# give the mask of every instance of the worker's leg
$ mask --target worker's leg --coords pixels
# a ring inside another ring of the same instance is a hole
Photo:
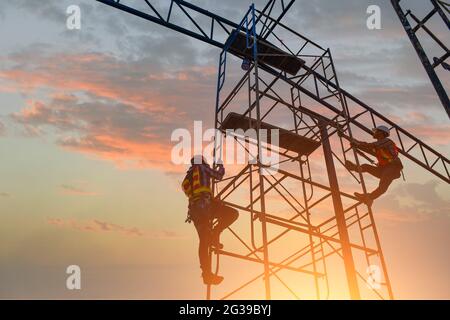
[[[215,247],[219,249],[223,249],[223,245],[220,242],[220,236],[222,232],[236,221],[238,217],[238,211],[233,208],[226,206],[219,200],[215,200],[212,205],[211,214],[213,218],[217,220],[217,224],[212,231],[211,236],[211,244]]]
[[[372,166],[364,163],[361,167],[361,171],[371,174],[371,175],[380,179],[378,188],[373,191],[373,192],[368,194],[364,194],[356,192],[354,194],[356,198],[360,201],[365,203],[370,206],[372,205],[374,199],[378,198],[381,195],[386,192],[389,186],[395,178],[391,178],[392,174],[386,174],[386,168],[382,168],[377,166]]]
[[[380,178],[381,176],[381,172],[379,168],[379,167],[366,164],[364,164],[360,166],[361,170],[361,172],[366,172],[376,177]],[[345,166],[348,170],[353,171],[358,171],[358,166],[350,161],[347,160],[345,164]]]
[[[361,165],[361,171],[367,173],[368,173],[375,177],[380,178],[381,178],[382,174],[383,173],[381,168],[377,166],[367,165],[369,164],[365,164]]]
[[[398,167],[393,165],[389,165],[385,168],[381,169],[382,174],[381,174],[380,178],[379,185],[375,190],[370,193],[370,197],[373,201],[379,197],[385,193],[394,180],[400,178],[401,174],[401,168]]]
[[[237,210],[231,207],[224,205],[220,200],[215,200],[213,203],[212,212],[212,216],[217,219],[217,224],[213,231],[215,234],[219,234],[235,222],[238,218],[239,214]]]
[[[204,284],[213,285],[218,285],[223,281],[223,277],[212,273],[211,268],[211,260],[209,254],[209,249],[211,242],[211,222],[210,205],[200,208],[199,210],[195,210],[193,214],[191,214],[192,221],[193,221],[199,236],[199,246],[198,250],[200,265],[202,271],[202,275]]]
[[[196,228],[199,238],[199,244],[198,251],[199,257],[200,267],[204,274],[211,274],[211,263],[209,257],[210,232],[210,225],[209,219],[207,215],[203,214],[205,212],[197,212],[192,215],[192,219]]]

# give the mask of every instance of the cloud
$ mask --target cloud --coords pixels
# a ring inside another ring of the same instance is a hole
[[[393,188],[385,195],[376,202],[376,207],[375,212],[382,219],[393,222],[419,222],[440,217],[450,218],[450,200],[443,197],[438,193],[437,189],[440,183],[436,181],[431,181],[424,183],[405,183]]]
[[[439,145],[450,145],[450,124],[435,124],[431,123],[427,125],[418,125],[405,128],[410,132],[416,136],[423,138],[423,140],[432,144]]]
[[[23,51],[8,58],[17,65],[0,71],[0,79],[16,84],[17,90],[28,96],[33,95],[39,90],[51,91],[47,100],[29,99],[26,107],[19,112],[12,114],[12,118],[24,127],[28,135],[34,136],[56,131],[58,138],[57,143],[67,149],[97,156],[101,158],[111,160],[122,166],[130,166],[129,160],[139,167],[164,169],[169,172],[180,170],[170,165],[171,134],[174,129],[191,127],[194,120],[207,120],[212,126],[216,68],[197,66],[186,66],[183,70],[152,72],[161,68],[147,59],[136,61],[126,61],[113,56],[99,53],[49,55],[37,52],[31,57],[31,52]]]
[[[65,184],[60,186],[61,189],[64,194],[74,195],[89,196],[94,196],[99,194],[95,192],[93,192],[87,191],[81,188],[75,186],[69,185],[65,185]]]
[[[401,115],[392,115],[391,118],[395,123],[401,123],[403,128],[415,136],[420,138],[422,141],[427,142],[433,145],[446,146],[450,145],[450,125],[446,119],[434,119],[428,114],[423,113],[423,111],[411,111]]]
[[[49,20],[53,21],[58,22],[64,21],[66,16],[65,12],[66,6],[57,0],[48,0],[44,2],[31,1],[23,0],[15,0],[17,1],[6,2],[3,4],[8,10],[10,6],[11,7],[15,7],[16,9],[28,11],[38,15],[44,17]]]
[[[135,60],[127,60],[108,54],[93,52],[89,53],[73,54],[37,52],[30,50],[24,50],[6,57],[13,66],[0,71],[0,79],[14,83],[17,87],[17,91],[28,95],[35,94],[38,89],[49,89],[53,92],[60,93],[71,93],[80,92],[93,99],[109,99],[126,104],[130,104],[148,111],[158,112],[160,118],[178,120],[186,113],[181,110],[190,107],[195,111],[199,111],[197,106],[204,97],[212,97],[208,101],[212,104],[215,88],[215,68],[195,66],[185,66],[180,69],[162,69],[160,64],[152,59],[146,58]]]
[[[87,221],[78,221],[73,219],[69,220],[65,220],[60,218],[47,218],[47,224],[58,227],[63,228],[67,228],[74,229],[80,231],[86,232],[101,233],[114,233],[119,234],[125,236],[140,237],[163,240],[164,239],[177,239],[182,237],[175,232],[169,230],[153,231],[149,231],[143,230],[137,227],[128,227],[99,220],[95,219]]]
[[[12,118],[29,132],[41,135],[45,134],[49,131],[56,133],[58,145],[69,150],[83,153],[114,162],[121,167],[157,168],[170,172],[180,170],[171,164],[170,153],[171,149],[170,138],[171,125],[155,113],[129,105],[106,100],[102,102],[80,102],[74,95],[57,96],[48,104],[38,101],[30,102],[30,107],[12,115]]]

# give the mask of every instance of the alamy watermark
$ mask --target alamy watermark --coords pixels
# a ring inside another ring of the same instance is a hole
[[[77,265],[71,265],[66,268],[66,274],[70,275],[66,278],[66,288],[69,290],[81,290],[81,268]]]
[[[67,7],[66,11],[67,17],[66,22],[66,26],[68,30],[80,30],[81,28],[81,10],[79,6],[77,5],[71,5]]]
[[[366,13],[370,15],[369,16],[366,21],[366,25],[369,30],[380,30],[381,28],[381,10],[379,6],[377,5],[370,5],[367,9]]]
[[[173,131],[171,137],[171,141],[177,144],[172,147],[171,158],[172,163],[176,165],[186,165],[190,164],[192,158],[197,155],[201,155],[211,163],[220,163],[226,165],[235,165],[258,164],[258,157],[260,165],[265,169],[261,172],[267,175],[271,175],[279,169],[279,129],[259,129],[259,135],[257,130],[252,128],[247,130],[240,129],[232,130],[225,130],[225,134],[216,129],[208,129],[204,130],[202,121],[194,121],[193,131],[183,128],[179,128]]]

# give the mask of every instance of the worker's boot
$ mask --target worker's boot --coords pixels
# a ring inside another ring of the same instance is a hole
[[[220,241],[220,232],[213,230],[211,234],[211,245],[217,249],[222,250],[224,246],[223,245]]]
[[[373,204],[373,200],[370,196],[369,194],[363,194],[355,192],[354,194],[358,201],[359,201],[366,204],[366,205],[371,206]]]
[[[204,284],[207,285],[218,285],[225,279],[221,276],[219,276],[214,274],[210,272],[205,273],[205,271],[202,275]]]
[[[346,159],[345,166],[349,171],[356,171],[358,170],[358,166],[350,161]]]

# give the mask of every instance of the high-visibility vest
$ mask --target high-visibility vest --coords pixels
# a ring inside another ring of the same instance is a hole
[[[392,140],[389,140],[389,142],[385,143],[381,146],[375,148],[375,151],[379,166],[385,166],[393,161],[398,158],[399,149],[398,148]],[[389,147],[393,145],[392,151]]]
[[[201,172],[199,166],[195,165],[190,173],[185,178],[182,183],[182,187],[185,194],[190,200],[195,200],[199,199],[202,195],[207,194],[211,195],[212,193],[210,186],[203,186],[201,183]]]
[[[182,184],[182,188],[185,194],[188,198],[190,198],[192,194],[192,185],[190,177],[186,176],[183,181]]]

